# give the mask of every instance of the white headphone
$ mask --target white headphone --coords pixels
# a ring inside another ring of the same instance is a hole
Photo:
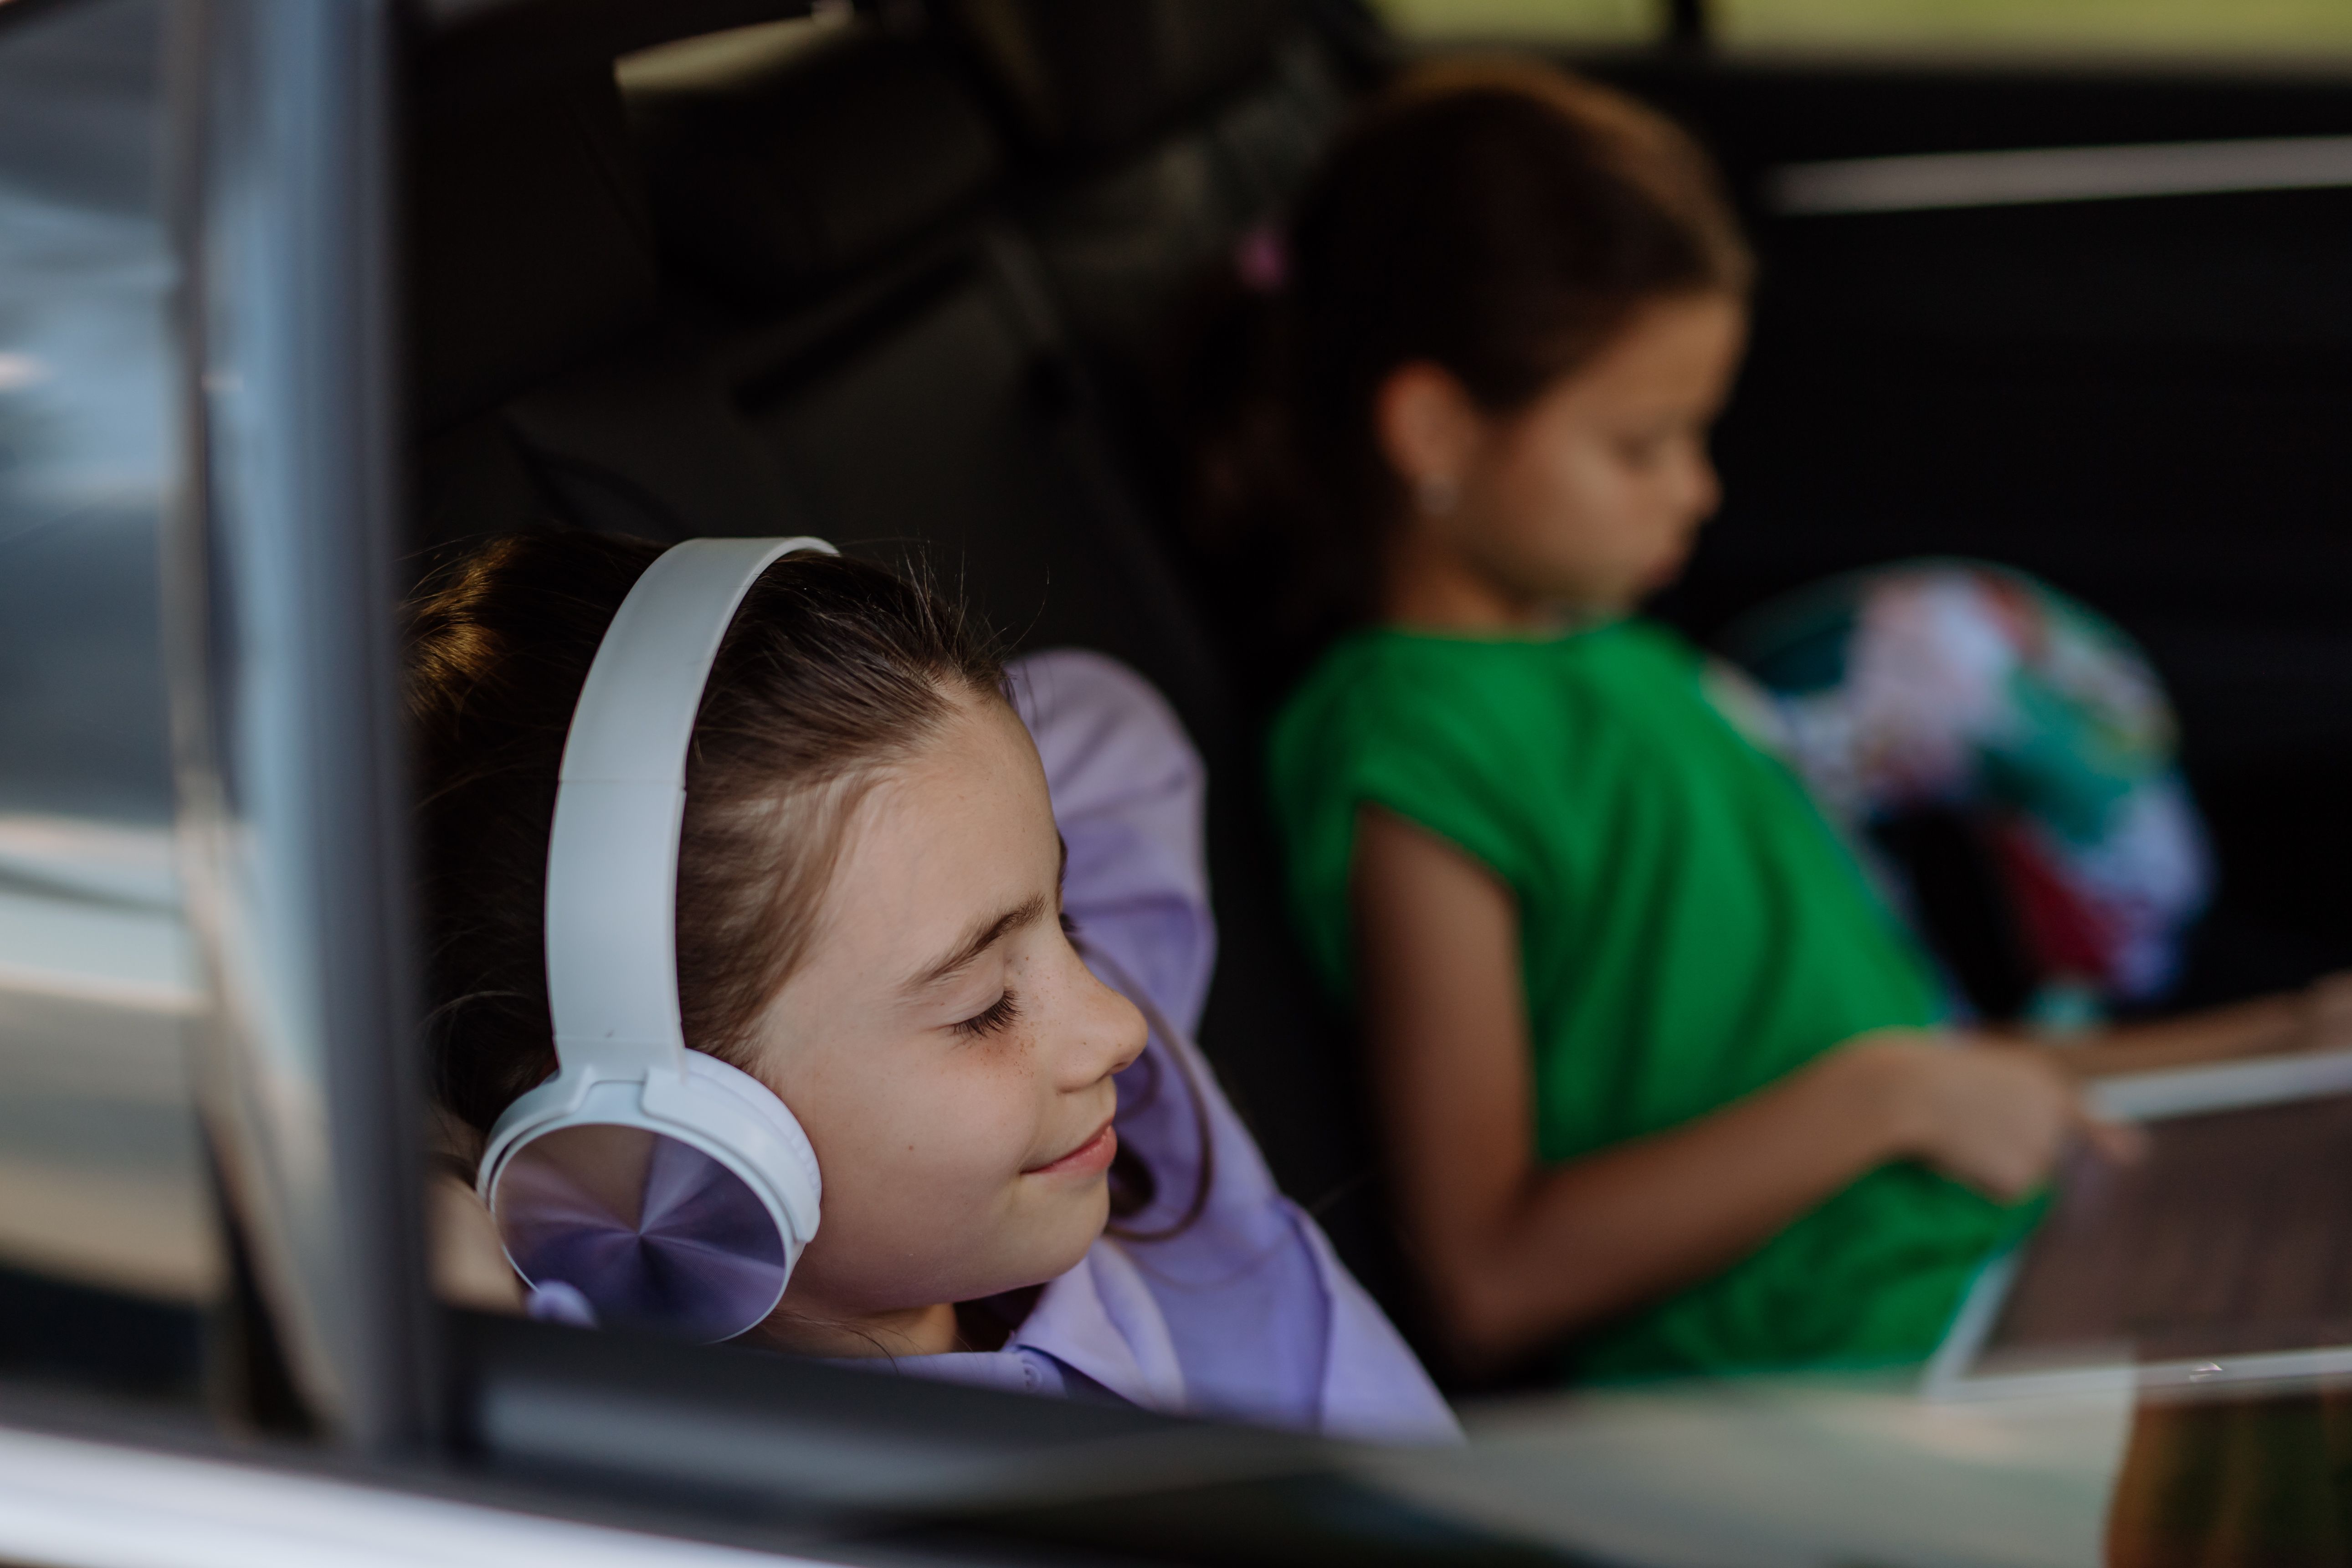
[[[477,1180],[511,1264],[560,1316],[650,1328],[713,1342],[753,1328],[773,1309],[819,1220],[821,1181],[814,1149],[790,1110],[758,1080],[684,1043],[675,942],[677,875],[689,742],[711,665],[744,595],[771,563],[797,550],[837,554],[824,540],[690,539],[663,553],[633,586],[599,645],[572,721],[560,772],[546,879],[545,955],[559,1071],[511,1104],[491,1131]]]

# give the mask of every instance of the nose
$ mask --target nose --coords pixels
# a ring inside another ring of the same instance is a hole
[[[1080,963],[1072,1033],[1074,1047],[1067,1055],[1067,1088],[1085,1089],[1122,1070],[1142,1055],[1148,1042],[1148,1026],[1141,1012],[1126,997],[1099,980]]]

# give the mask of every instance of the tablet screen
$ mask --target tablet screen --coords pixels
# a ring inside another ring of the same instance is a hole
[[[2121,1167],[2082,1153],[2066,1168],[2052,1211],[2020,1255],[2014,1278],[1971,1371],[1979,1375],[2022,1372],[2094,1358],[2171,1363],[2352,1344],[2352,1095],[2176,1116],[2145,1123],[2151,1145],[2140,1164]]]

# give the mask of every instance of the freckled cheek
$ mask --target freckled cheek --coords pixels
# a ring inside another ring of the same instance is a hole
[[[837,1186],[859,1188],[857,1205],[914,1205],[949,1224],[959,1223],[996,1205],[1017,1178],[1037,1138],[1036,1101],[1014,1075],[968,1070],[899,1084],[862,1106],[862,1113],[835,1126],[826,1143],[840,1150],[841,1182],[828,1170],[825,1176],[828,1208]]]

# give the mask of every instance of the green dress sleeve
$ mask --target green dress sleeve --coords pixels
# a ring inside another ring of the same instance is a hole
[[[1412,659],[1390,646],[1346,644],[1322,665],[1280,718],[1270,745],[1272,795],[1285,851],[1293,916],[1326,983],[1343,999],[1351,992],[1349,890],[1357,824],[1364,805],[1382,808],[1454,844],[1523,898],[1541,856],[1542,834],[1510,741],[1528,728],[1498,710],[1508,699],[1491,683],[1465,679],[1451,668]]]

